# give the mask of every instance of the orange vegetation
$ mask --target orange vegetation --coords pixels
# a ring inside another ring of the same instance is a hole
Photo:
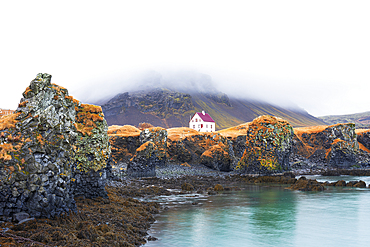
[[[241,135],[246,135],[248,131],[250,123],[246,123],[233,127],[229,128],[218,131],[216,132],[226,137],[230,137],[233,139]]]
[[[370,132],[370,129],[357,129],[355,130],[356,134],[360,134]]]
[[[193,129],[185,127],[181,127],[179,128],[173,128],[167,129],[168,139],[172,141],[177,141],[180,139],[184,138],[188,136],[197,135],[201,133]]]
[[[203,153],[202,156],[213,157],[215,153],[221,153],[225,156],[229,156],[229,154],[220,146],[226,146],[222,143],[220,143],[220,144],[212,146]]]
[[[144,123],[139,123],[138,127],[140,130],[144,130],[145,129],[154,127],[152,124],[143,122]]]
[[[76,115],[76,121],[75,126],[78,131],[84,135],[89,135],[89,137],[92,133],[92,130],[97,127],[96,122],[100,120],[100,122],[104,120],[104,116],[102,112],[101,106],[97,106],[88,104],[81,104],[80,106],[76,103],[75,109],[77,114]]]
[[[155,148],[155,144],[153,142],[147,141],[149,142],[146,142],[139,147],[136,151],[139,152],[145,150],[148,146],[148,145],[152,144]]]
[[[363,144],[359,142],[359,147],[360,149],[369,153],[370,153],[370,150],[366,148]]]
[[[129,125],[119,126],[117,125],[113,125],[108,127],[108,135],[112,136],[113,135],[130,136],[139,136],[141,131],[137,128],[133,126]]]
[[[9,128],[13,128],[15,127],[15,123],[17,122],[16,118],[18,117],[20,113],[12,113],[14,114],[4,116],[0,118],[0,130],[9,129]]]

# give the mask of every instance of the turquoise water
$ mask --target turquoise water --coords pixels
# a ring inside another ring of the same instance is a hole
[[[370,242],[370,190],[354,188],[330,188],[323,192],[304,192],[287,190],[280,186],[273,187],[249,186],[242,191],[221,193],[215,196],[205,197],[198,196],[194,197],[162,197],[161,200],[169,205],[170,209],[156,216],[157,221],[151,228],[150,235],[158,238],[158,241],[150,242],[144,247],[163,246],[275,246],[368,246]],[[339,178],[348,181],[357,179],[349,176],[344,177]],[[359,179],[370,182],[370,177],[363,177]],[[328,178],[315,177],[317,179],[325,182]],[[197,205],[192,205],[192,202],[197,202]]]

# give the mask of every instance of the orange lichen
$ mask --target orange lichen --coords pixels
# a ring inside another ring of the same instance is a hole
[[[57,95],[56,94],[53,98],[54,100],[58,100],[59,96]]]
[[[20,103],[19,102],[18,107],[22,107],[27,106],[25,105],[29,102],[28,101],[24,101]]]

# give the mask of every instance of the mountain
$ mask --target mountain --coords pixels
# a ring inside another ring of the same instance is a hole
[[[370,111],[367,112],[344,115],[332,115],[319,117],[321,120],[330,125],[333,125],[339,123],[346,123],[350,122],[356,124],[356,128],[370,128]]]
[[[164,88],[156,88],[156,89],[122,93],[117,95],[101,106],[109,125],[137,125],[142,122],[150,123],[155,126],[160,126],[166,128],[188,126],[189,118],[196,112],[204,111],[210,114],[216,123],[216,130],[227,128],[251,121],[255,118],[261,115],[271,115],[280,117],[290,122],[293,127],[301,127],[326,124],[321,120],[314,117],[303,110],[296,109],[292,110],[277,106],[264,102],[233,98],[229,98],[226,94],[219,92],[206,93],[196,92],[188,93],[180,92]]]

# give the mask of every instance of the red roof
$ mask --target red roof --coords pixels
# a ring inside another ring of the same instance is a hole
[[[193,118],[197,113],[201,119],[205,122],[215,122],[212,118],[208,113],[203,114],[202,112],[196,112],[191,119],[193,119]]]

